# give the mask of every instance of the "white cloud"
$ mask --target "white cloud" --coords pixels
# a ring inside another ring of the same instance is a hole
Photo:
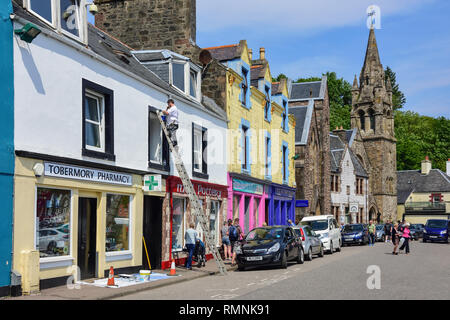
[[[202,32],[214,32],[231,28],[242,27],[257,30],[269,24],[273,30],[282,30],[287,33],[289,29],[297,29],[296,32],[312,29],[346,26],[366,22],[366,10],[369,5],[376,4],[381,8],[381,16],[410,12],[419,6],[435,0],[379,0],[375,3],[371,0],[343,0],[339,1],[333,0],[229,0],[225,1],[197,0],[197,27]]]

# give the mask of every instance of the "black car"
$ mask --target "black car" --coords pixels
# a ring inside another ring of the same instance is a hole
[[[347,245],[348,244],[357,244],[364,245],[368,243],[369,242],[368,235],[368,231],[364,224],[348,224],[347,225],[346,224],[341,232],[342,238],[342,242],[343,246]]]
[[[423,224],[411,224],[410,228],[411,234],[414,239],[415,240],[419,240],[419,238],[423,238],[423,234],[424,226]]]
[[[301,238],[297,236],[291,227],[285,226],[270,226],[252,229],[241,243],[236,249],[236,254],[238,270],[243,271],[246,267],[257,266],[262,266],[277,265],[287,269],[288,261],[293,260],[301,264],[304,262],[304,253]]]

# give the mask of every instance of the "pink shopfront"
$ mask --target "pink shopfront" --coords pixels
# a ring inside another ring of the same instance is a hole
[[[264,222],[268,223],[268,207],[269,203],[268,196],[268,186],[266,182],[261,180],[250,177],[246,175],[228,172],[228,178],[228,219],[232,219],[239,218],[240,226],[245,234],[254,228],[262,226]]]

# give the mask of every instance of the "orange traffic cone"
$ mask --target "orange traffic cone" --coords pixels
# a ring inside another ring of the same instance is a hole
[[[107,286],[115,286],[114,277],[114,270],[112,266],[110,268],[108,279]]]
[[[176,274],[175,261],[173,258],[171,265],[171,269],[169,275],[171,276],[175,276]]]

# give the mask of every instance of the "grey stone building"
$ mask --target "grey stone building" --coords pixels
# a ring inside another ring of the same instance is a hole
[[[395,219],[397,215],[396,209],[397,193],[396,189],[397,183],[396,160],[396,140],[394,134],[394,118],[392,106],[392,90],[389,79],[385,77],[385,73],[381,63],[374,30],[370,29],[369,37],[365,59],[360,75],[359,84],[356,75],[352,90],[351,127],[357,130],[352,142],[352,149],[369,173],[369,192],[371,200],[369,206],[369,218],[379,220]]]
[[[327,80],[325,75],[320,82],[293,83],[289,103],[289,113],[296,117],[295,139],[296,151],[295,167],[297,188],[296,195],[296,199],[301,200],[308,200],[308,207],[302,207],[296,208],[296,215],[297,219],[311,215],[331,214],[330,180],[331,178],[330,168],[331,164],[330,159],[329,121],[330,113]]]

